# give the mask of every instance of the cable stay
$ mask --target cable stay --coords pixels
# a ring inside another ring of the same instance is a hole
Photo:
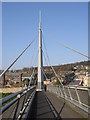
[[[60,81],[61,85],[63,85],[61,82],[61,81],[56,72],[52,65],[51,66],[50,61],[48,61],[51,68],[57,79]],[[45,58],[45,55],[44,56]],[[46,61],[46,58],[45,59]]]
[[[55,42],[59,45],[64,47],[68,49],[81,55],[89,59],[90,59],[90,56],[84,54],[80,52],[79,51],[72,48],[67,45],[64,44],[59,41],[58,41],[54,39]]]
[[[33,60],[35,56],[35,49],[37,53],[38,50],[36,50],[37,46],[36,48],[37,44],[37,39],[34,43],[33,51],[32,54],[31,59],[31,63],[30,63],[33,67],[33,61],[35,60]]]
[[[35,72],[35,67],[33,67],[33,70],[31,75],[31,80],[34,75]],[[37,58],[37,53],[35,57],[35,58],[33,63],[33,66],[34,66],[34,64],[37,60],[36,58]],[[30,81],[29,86],[30,86],[31,83],[31,81]],[[38,52],[37,52],[38,53]]]
[[[43,50],[42,51],[43,55],[47,66],[48,66],[48,63]]]
[[[63,87],[63,85],[61,81],[53,67],[50,63],[50,60],[48,55],[47,50],[44,39],[43,41],[44,45],[47,57],[48,61],[49,64],[55,75]],[[44,54],[45,59],[46,61],[46,58]],[[44,52],[43,51],[43,53],[44,53]]]
[[[33,49],[34,47],[33,52],[31,58],[31,62],[30,63],[32,67],[33,65],[33,61],[35,53],[35,43],[38,41],[34,42],[34,46]],[[30,86],[32,79],[33,75],[34,76],[33,72],[34,74],[34,69],[33,67],[32,74],[30,76],[29,86]],[[29,69],[29,74],[30,72],[30,67]]]
[[[44,41],[44,45],[46,52],[48,60],[50,66],[53,71],[53,73],[54,73],[56,77],[59,81],[63,90],[65,96],[66,96],[64,86],[61,81],[56,72],[54,68],[50,63],[50,60],[48,55],[46,45],[45,47],[45,43]],[[44,53],[44,52],[43,51],[43,53]],[[45,58],[45,55],[44,56]],[[46,58],[45,59],[46,61]]]
[[[33,47],[34,49],[33,49],[33,52],[31,57],[31,65],[33,69],[32,71],[31,77],[35,70],[35,67],[33,67],[36,63],[37,60],[36,60],[37,54],[35,55],[35,48],[36,46],[34,45],[34,47]],[[36,41],[35,44],[38,42]],[[37,53],[38,53],[38,52]],[[29,71],[30,72],[30,71]]]
[[[32,79],[34,75],[35,71],[35,67],[32,72],[29,84],[30,87],[32,80]]]
[[[53,71],[53,73],[54,73],[56,77],[59,81],[63,90],[65,96],[66,96],[64,86],[61,81],[56,72],[54,68],[50,63],[50,60],[48,55],[47,53],[48,61],[50,66]],[[47,49],[46,48],[46,50],[47,50]],[[44,56],[45,58],[45,55]],[[46,61],[46,58],[45,59]]]
[[[25,52],[33,43],[35,41],[36,37],[31,41],[31,42],[20,54],[8,67],[0,74],[0,78],[13,66],[17,61]]]
[[[58,45],[63,46],[63,47],[68,49],[81,55],[89,59],[90,59],[90,56],[87,55],[82,53],[82,52],[79,51],[70,47],[69,46],[64,44],[65,43],[61,43],[60,41],[53,39],[53,41],[55,41]],[[43,38],[43,44],[44,42],[44,36]],[[46,46],[45,45],[45,47],[46,47]]]
[[[41,68],[42,71],[44,76],[45,76],[46,79],[48,79],[43,69]]]
[[[33,70],[31,75],[31,79],[29,83],[29,87],[31,83],[32,77],[34,76],[34,73],[35,73],[35,67],[33,67]],[[36,63],[37,60],[37,54],[36,54],[35,58],[33,56],[34,60],[32,60],[33,62],[32,63],[33,65],[32,66],[36,65],[34,63]],[[37,52],[38,53],[38,52]],[[35,54],[34,55],[35,55]],[[35,83],[34,83],[35,84]]]
[[[34,59],[32,65],[33,63],[32,67],[33,66],[36,64],[37,60],[38,52],[37,52]],[[38,49],[38,51],[39,51],[39,50]],[[35,64],[34,65],[34,63],[35,63]]]

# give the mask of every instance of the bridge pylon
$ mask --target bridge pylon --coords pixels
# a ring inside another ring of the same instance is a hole
[[[36,90],[41,91],[42,91],[43,87],[43,63],[42,50],[42,37],[41,24],[41,12],[40,10],[39,23],[39,48],[38,61],[38,84],[37,88],[39,88]]]

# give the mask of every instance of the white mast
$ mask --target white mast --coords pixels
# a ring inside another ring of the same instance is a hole
[[[38,90],[41,91],[43,87],[43,64],[42,51],[42,37],[41,24],[41,12],[40,10],[39,23],[39,49],[38,62]]]

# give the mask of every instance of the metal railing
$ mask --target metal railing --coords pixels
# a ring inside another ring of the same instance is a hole
[[[2,119],[6,118],[7,119],[11,119],[16,120],[21,119],[22,116],[28,105],[34,96],[36,91],[36,86],[31,86],[33,87],[29,87],[23,90],[21,90],[21,91],[10,95],[2,99],[2,104],[3,104],[13,98],[15,98],[13,100],[8,103],[4,106],[3,105],[1,109],[2,115]]]
[[[66,86],[54,86],[48,85],[47,88],[48,91],[53,93],[63,98],[74,105],[78,107],[86,112],[90,114],[90,110],[89,112],[90,106],[89,101],[90,87],[78,87],[74,86],[76,87]]]

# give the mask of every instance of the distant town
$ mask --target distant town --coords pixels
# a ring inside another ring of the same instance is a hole
[[[78,62],[70,64],[66,64],[62,65],[53,66],[58,76],[58,78],[55,77],[55,75],[50,66],[44,66],[44,68],[43,68],[45,73],[44,80],[44,84],[59,85],[60,85],[60,82],[64,85],[82,86],[90,86],[90,76],[89,72],[90,68],[90,61],[84,61],[82,62]],[[36,66],[36,68],[30,67],[32,68],[25,68],[18,70],[10,70],[4,75],[6,76],[3,76],[1,81],[0,82],[1,85],[0,84],[0,88],[1,86],[6,88],[6,87],[8,88],[17,87],[21,87],[25,86],[26,83],[28,86],[28,79],[31,75],[33,71],[34,68],[35,72],[34,70],[35,77],[33,79],[31,84],[33,84],[35,80],[37,77],[37,73],[38,71]],[[3,71],[4,70],[0,70],[0,75]],[[59,77],[59,81],[58,79]]]

